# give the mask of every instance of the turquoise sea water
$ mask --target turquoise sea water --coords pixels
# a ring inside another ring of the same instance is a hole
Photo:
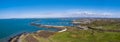
[[[11,37],[24,32],[34,32],[40,30],[55,30],[53,29],[40,28],[33,26],[31,26],[30,23],[32,22],[39,23],[45,25],[51,25],[64,26],[72,26],[71,21],[73,19],[67,19],[55,18],[49,19],[51,18],[47,19],[0,19],[0,42],[5,42]]]

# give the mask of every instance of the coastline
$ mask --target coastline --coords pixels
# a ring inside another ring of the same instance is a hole
[[[56,26],[46,25],[42,25],[38,24],[40,25],[36,24],[31,24],[38,27],[48,28],[52,28],[58,30],[56,31],[49,31],[43,30],[39,30],[35,32],[33,32],[33,35],[35,33],[39,33],[43,31],[44,32],[48,32],[49,35],[49,32],[55,32],[53,33],[59,32],[63,32],[67,31],[67,30],[66,26]],[[22,33],[13,37],[8,40],[10,42],[15,42],[22,41],[19,39],[23,36],[31,34],[31,33]],[[47,33],[42,33],[45,34]]]
[[[58,37],[59,39],[59,36],[63,38],[61,39],[64,39],[64,37],[69,37],[67,38],[72,37],[74,37],[71,39],[75,38],[78,39],[82,37],[85,38],[88,36],[86,35],[88,35],[94,38],[95,36],[100,37],[102,37],[96,34],[104,35],[102,36],[105,37],[103,36],[109,34],[107,33],[112,34],[108,36],[110,37],[113,36],[115,34],[119,35],[118,32],[120,32],[120,30],[116,30],[108,29],[107,30],[100,28],[95,27],[95,28],[91,26],[85,25],[80,25],[83,24],[89,24],[94,21],[97,21],[95,20],[94,20],[90,21],[92,20],[88,21],[90,20],[84,21],[86,20],[83,21],[82,19],[82,22],[76,21],[71,22],[75,25],[73,26],[57,26],[47,25],[35,24],[33,23],[32,25],[37,27],[48,28],[54,28],[58,30],[59,31],[50,31],[40,30],[36,32],[32,33],[28,33],[27,36],[23,36],[26,38],[20,37],[25,34],[19,35],[18,34],[18,38],[22,38],[20,39],[15,39],[17,38],[10,39],[16,41],[14,39],[18,40],[19,42],[23,41],[21,40],[24,39],[30,42],[36,42],[34,41],[38,42],[43,41],[41,42],[45,41],[43,42],[47,41],[48,42],[52,41],[48,39],[50,39],[50,37],[53,37],[57,35],[58,35]],[[97,38],[100,40],[101,40],[101,38]],[[66,34],[68,36],[65,36]],[[61,34],[62,36],[60,36]],[[81,37],[79,37],[80,35]],[[13,41],[9,41],[11,42]],[[54,42],[56,42],[55,40]]]

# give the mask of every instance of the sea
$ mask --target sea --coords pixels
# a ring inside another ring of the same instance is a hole
[[[34,23],[32,22],[37,23],[44,25],[48,25],[59,26],[73,26],[72,21],[74,19],[68,18],[28,18],[26,19],[0,19],[0,42],[8,42],[9,39],[15,36],[24,32],[29,33],[35,32],[39,30],[47,30],[54,31],[55,29],[39,28],[41,27],[32,26],[31,23]]]

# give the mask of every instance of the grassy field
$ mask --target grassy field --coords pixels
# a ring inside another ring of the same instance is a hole
[[[61,33],[58,33],[53,36],[52,35],[52,39],[53,41],[62,42],[120,42],[120,33],[116,32],[103,32],[90,30],[74,30],[76,31],[71,31],[73,32],[69,31]]]
[[[91,30],[79,30],[75,28],[76,29],[70,29],[67,31],[59,33],[59,32],[54,34],[54,35],[51,36],[47,38],[37,36],[34,34],[30,34],[37,40],[39,41],[37,42],[120,42],[120,33],[118,32],[106,32]],[[22,40],[27,42],[29,41],[25,41],[27,40],[25,39]]]
[[[93,27],[101,27],[101,29],[104,29],[109,30],[107,29],[116,30],[120,30],[120,19],[100,19],[102,20],[97,20],[90,22],[92,23],[86,24],[80,24],[80,25]]]

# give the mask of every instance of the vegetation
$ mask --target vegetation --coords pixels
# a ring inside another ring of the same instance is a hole
[[[76,31],[70,32],[68,31],[63,33],[59,33],[53,36],[53,41],[62,42],[119,42],[120,40],[119,36],[120,38],[120,34],[118,33],[104,32],[96,32],[93,34],[92,35],[92,31],[88,30],[82,30],[80,31]]]
[[[111,30],[109,29],[114,30],[120,30],[120,19],[95,19],[91,20],[91,23],[85,24],[81,24],[79,25],[86,26],[87,26],[99,28],[109,30],[107,29]]]
[[[58,33],[51,37],[53,41],[62,42],[120,42],[120,34],[117,32],[103,32],[91,30],[74,30],[71,32],[72,31],[67,31],[62,33]]]
[[[38,40],[40,42],[120,42],[120,33],[118,32],[106,32],[91,30],[79,30],[75,28],[76,29],[71,29],[70,31],[70,29],[67,31],[59,33],[55,33],[55,34],[47,38],[42,37],[38,36],[35,35],[37,34],[29,34],[31,35],[35,38],[34,39]],[[22,40],[27,42],[29,40],[25,41],[27,40],[25,39]]]

